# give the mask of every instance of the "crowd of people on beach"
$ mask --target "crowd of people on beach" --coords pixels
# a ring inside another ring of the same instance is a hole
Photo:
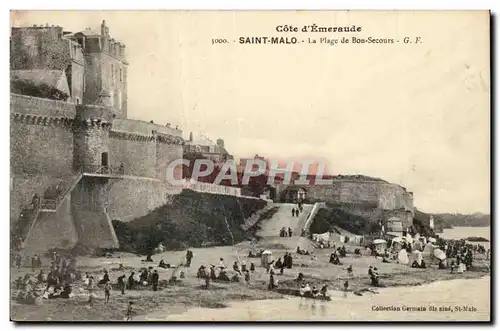
[[[197,278],[204,280],[204,287],[207,288],[209,287],[211,281],[220,282],[240,282],[243,278],[246,283],[250,283],[250,273],[255,271],[255,266],[252,262],[248,268],[245,260],[238,264],[238,261],[234,261],[232,268],[233,272],[231,276],[230,275],[227,267],[223,258],[220,258],[218,266],[211,264],[208,268],[203,265],[200,266],[197,271]]]
[[[72,291],[72,283],[81,278],[81,274],[77,269],[77,261],[75,257],[67,258],[63,257],[55,251],[49,252],[50,264],[48,275],[42,268],[42,262],[40,256],[36,254],[30,258],[31,262],[31,268],[32,272],[40,268],[40,270],[36,276],[27,273],[23,277],[19,276],[14,283],[15,288],[20,290],[17,298],[18,302],[33,303],[37,302],[43,298],[49,299],[58,298],[70,298]],[[22,263],[22,258],[18,252],[15,256],[16,266],[19,269]]]
[[[287,230],[285,227],[282,227],[282,228],[279,233],[279,236],[282,237],[292,237],[293,235],[293,231],[289,226]]]
[[[490,258],[490,250],[479,244],[474,245],[469,243],[462,239],[463,240],[450,240],[440,245],[440,248],[445,252],[449,262],[450,269],[452,273],[456,270],[458,273],[462,273],[466,270],[471,270],[474,259],[474,253],[479,254],[484,254],[486,259],[489,260]]]
[[[346,256],[346,250],[344,245],[343,245],[340,247],[334,248],[334,251],[330,254],[330,258],[329,263],[336,265],[341,265],[340,258],[345,258]]]
[[[17,300],[23,303],[38,303],[43,299],[69,299],[75,294],[73,289],[75,285],[85,289],[88,296],[88,302],[91,304],[97,290],[102,291],[105,305],[111,301],[113,289],[124,295],[126,291],[137,290],[145,290],[160,291],[161,287],[176,283],[180,279],[186,278],[187,269],[193,265],[194,253],[188,248],[183,262],[176,266],[161,259],[157,268],[175,270],[170,279],[160,282],[160,275],[154,266],[141,267],[137,270],[130,270],[128,277],[125,273],[126,269],[121,263],[117,269],[112,269],[120,273],[114,282],[109,275],[108,270],[104,269],[101,277],[96,281],[91,273],[82,274],[77,265],[77,258],[70,256],[63,256],[55,251],[49,252],[49,272],[45,276],[40,255],[36,254],[29,258],[32,272],[39,270],[38,274],[34,277],[29,274],[17,278],[14,283],[15,288],[20,290]],[[216,264],[200,265],[196,271],[196,276],[201,282],[201,288],[209,288],[211,282],[239,282],[249,285],[257,268],[254,262],[247,263],[239,258],[228,266],[222,256]],[[455,240],[447,241],[439,240],[435,247],[443,250],[451,263],[447,265],[441,260],[438,268],[450,267],[452,272],[456,271],[461,272],[472,267],[474,254],[484,254],[488,259],[491,252],[480,245],[472,245],[463,240]],[[261,259],[261,265],[268,277],[269,281],[267,285],[268,290],[275,290],[279,287],[277,275],[284,275],[285,269],[293,269],[294,258],[290,252],[286,252],[276,260],[265,261]],[[299,272],[298,276],[295,280],[297,290],[301,296],[315,298],[327,298],[328,284],[316,284],[307,281],[303,273]],[[341,259],[347,258],[347,249],[342,242],[338,248],[335,243],[327,261],[329,265],[342,266]],[[378,268],[370,265],[368,269],[369,284],[374,287],[381,287]],[[352,265],[347,265],[347,277],[341,277],[344,293],[348,291],[354,272]],[[382,256],[382,262],[391,263],[387,260],[389,256],[387,252],[380,255],[375,248],[366,246],[365,249],[378,259]],[[297,247],[296,255],[309,255],[313,259],[317,259],[313,252]],[[249,251],[248,258],[261,258],[266,250]],[[22,268],[22,255],[16,254],[13,260],[15,267]],[[407,242],[402,242],[400,246],[410,254],[415,246]],[[294,234],[290,228],[286,229],[283,227],[280,232],[281,237],[290,237]],[[154,263],[153,256],[149,255],[140,262],[147,263]],[[133,302],[130,301],[127,310],[127,320],[131,315]],[[351,251],[355,257],[359,257],[360,248]],[[412,265],[412,267],[422,268],[422,265]],[[427,267],[422,260],[423,268]],[[177,274],[176,270],[184,270]],[[86,295],[81,290],[79,294]]]

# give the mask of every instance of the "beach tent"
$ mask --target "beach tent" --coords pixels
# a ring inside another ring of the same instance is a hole
[[[422,251],[424,247],[421,241],[415,241],[412,245],[413,250],[417,250]]]
[[[426,264],[429,265],[431,264],[434,258],[434,253],[433,253],[435,248],[433,244],[431,243],[427,243],[422,253],[422,255]]]
[[[420,265],[423,259],[422,252],[416,250],[411,253],[411,256],[409,260],[409,265],[411,266],[415,260],[419,266]]]
[[[436,243],[438,241],[434,238],[430,237],[429,239],[428,237],[428,242],[432,243]]]
[[[363,240],[363,236],[360,236],[352,235],[348,237],[349,239],[348,243],[352,245],[356,245],[360,246],[361,245]]]
[[[324,232],[326,233],[318,234],[313,234],[313,241],[326,245],[329,243],[343,243],[342,239],[346,239],[344,237],[334,232]]]
[[[403,246],[403,242],[404,244],[406,241],[406,239],[401,237],[396,237],[392,239],[391,248],[393,252],[399,252]]]
[[[371,242],[375,245],[375,249],[378,254],[385,254],[385,251],[387,247],[387,242],[383,239],[376,239]]]
[[[408,264],[409,262],[409,258],[407,253],[405,249],[401,249],[399,252],[398,257],[398,262],[401,264]]]
[[[438,259],[442,261],[446,259],[446,255],[445,252],[440,249],[435,249],[433,252],[433,256]]]
[[[406,239],[408,243],[413,243],[414,239],[413,240],[412,236],[408,233],[407,232]]]
[[[424,256],[433,256],[434,246],[432,243],[427,243],[424,248],[423,253]]]
[[[268,250],[264,250],[266,251],[262,252],[261,261],[261,266],[265,268],[269,267],[268,266],[272,261],[272,252]]]

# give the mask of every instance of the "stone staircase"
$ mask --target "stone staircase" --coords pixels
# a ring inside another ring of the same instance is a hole
[[[11,247],[17,250],[21,249],[29,234],[31,230],[35,224],[41,210],[37,208],[23,208],[21,213],[11,234]]]
[[[38,219],[41,213],[56,213],[59,207],[66,198],[71,192],[81,179],[83,175],[82,173],[78,173],[77,175],[73,176],[67,180],[63,181],[63,186],[57,193],[52,186],[45,191],[54,191],[54,198],[43,198],[40,202],[40,206],[36,207],[35,206],[25,207],[22,210],[14,228],[11,234],[11,244],[13,248],[17,250],[21,249]]]
[[[55,194],[51,194],[55,196],[54,197],[42,199],[40,207],[40,212],[57,212],[57,210],[66,197],[71,193],[75,186],[76,186],[83,176],[82,171],[76,175],[63,182],[63,187]],[[48,190],[54,188],[49,188]]]
[[[319,210],[323,208],[326,208],[326,204],[323,202],[319,202],[321,203],[315,203],[313,206],[311,211],[308,215],[304,224],[303,229],[307,234],[308,232],[313,220]]]
[[[308,204],[303,204],[303,210],[298,217],[292,217],[292,209],[296,208],[296,204],[288,203],[282,203],[280,204],[274,204],[280,209],[273,216],[273,217],[265,222],[261,225],[261,229],[258,233],[259,236],[264,237],[279,237],[279,231],[284,227],[288,229],[290,227],[293,231],[295,236],[299,236],[301,231],[304,227],[307,219],[312,209],[312,205]]]
[[[246,231],[250,228],[254,226],[260,219],[262,215],[271,210],[279,207],[272,205],[274,204],[270,203],[263,208],[252,214],[252,216],[245,220],[245,222],[241,227],[242,229]]]

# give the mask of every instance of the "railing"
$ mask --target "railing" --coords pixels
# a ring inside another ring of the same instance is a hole
[[[57,210],[57,209],[68,194],[72,191],[74,187],[80,180],[82,176],[82,172],[79,172],[76,176],[76,178],[73,178],[66,187],[58,192],[57,193],[55,198],[43,198],[40,203],[40,209],[45,210]]]
[[[41,202],[40,209],[45,210],[56,210],[58,205],[58,199],[43,199]]]
[[[241,195],[241,189],[236,187],[217,185],[212,183],[196,182],[189,180],[184,179],[183,188],[192,190],[198,192],[203,193],[207,193],[227,195],[235,196],[239,197],[243,195]]]
[[[247,230],[253,226],[258,222],[261,217],[263,213],[267,212],[274,208],[278,208],[272,204],[268,204],[268,205],[252,214],[249,218],[246,219],[244,224],[241,225],[241,228],[245,231]]]
[[[79,172],[84,173],[100,174],[105,175],[123,175],[125,174],[124,167],[122,166],[113,166],[93,165],[82,165]]]
[[[34,225],[38,217],[40,210],[37,208],[23,208],[18,220],[11,237],[13,241],[13,247],[17,250],[22,249],[22,246],[28,237],[30,232]],[[20,239],[20,242],[17,240]]]
[[[326,207],[326,204],[323,202],[319,203],[315,203],[313,207],[307,217],[304,225],[303,230],[307,233],[309,230],[309,228],[314,218],[319,210]]]

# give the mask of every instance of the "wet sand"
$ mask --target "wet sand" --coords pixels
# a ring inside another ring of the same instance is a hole
[[[167,315],[161,310],[140,318],[147,321],[317,321],[468,321],[490,321],[490,276],[479,279],[461,279],[446,281],[441,281],[414,287],[404,287],[380,289],[379,294],[367,295],[361,297],[336,291],[332,293],[332,302],[325,302],[302,298],[289,298],[278,300],[267,300],[248,302],[231,302],[229,308],[217,309],[197,308],[189,310],[182,314]]]

